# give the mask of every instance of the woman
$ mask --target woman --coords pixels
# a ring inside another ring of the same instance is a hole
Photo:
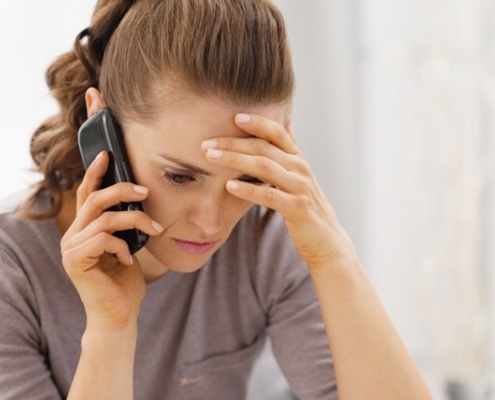
[[[276,356],[296,395],[302,399],[426,399],[431,396],[361,268],[352,245],[295,142],[290,122],[294,80],[284,23],[278,10],[268,0],[99,0],[90,27],[79,34],[74,50],[59,57],[47,71],[47,83],[60,105],[60,113],[42,124],[33,136],[31,150],[35,164],[45,176],[29,199],[15,212],[3,213],[0,220],[0,318],[0,399],[243,399],[249,373],[266,335],[270,335]],[[108,106],[122,126],[127,151],[137,184],[120,183],[101,190],[101,182],[109,164],[109,155],[102,151],[84,174],[76,134],[84,120]],[[146,246],[132,256],[126,243],[112,233],[134,227],[151,236]],[[141,201],[145,211],[111,212],[109,208],[121,202]]]

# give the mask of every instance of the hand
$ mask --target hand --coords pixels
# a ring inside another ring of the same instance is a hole
[[[203,142],[202,148],[208,160],[223,167],[239,171],[246,175],[257,178],[266,184],[255,184],[236,180],[227,182],[227,191],[240,198],[277,211],[283,216],[290,235],[302,259],[306,261],[309,268],[318,268],[326,266],[337,258],[354,257],[354,248],[350,239],[338,222],[333,209],[316,180],[303,154],[297,147],[290,132],[279,123],[257,115],[238,114],[235,119],[237,126],[254,137],[246,138],[223,137]]]
[[[117,212],[105,211],[110,207],[122,202],[135,202],[142,201],[147,197],[148,189],[131,183],[119,183],[98,191],[109,162],[109,156],[103,151],[89,167],[82,182],[77,191],[77,216],[61,240],[62,262],[69,277],[78,291],[86,311],[88,326],[96,325],[98,329],[122,329],[137,319],[141,302],[145,293],[145,283],[143,274],[137,260],[132,258],[126,242],[112,235],[114,231],[136,228],[150,235],[158,235],[162,228],[153,221],[145,213],[138,211],[123,211]]]

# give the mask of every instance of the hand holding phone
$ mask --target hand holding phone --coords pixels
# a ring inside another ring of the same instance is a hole
[[[86,170],[100,152],[105,151],[109,154],[109,164],[107,172],[103,178],[101,187],[102,189],[121,182],[130,182],[135,183],[135,181],[127,155],[121,129],[118,123],[109,108],[103,108],[88,119],[81,127],[78,134],[78,143],[84,166]],[[126,241],[132,254],[136,252],[140,249],[147,243],[149,236],[138,229],[130,229],[115,232],[114,235]],[[110,208],[111,211],[132,211],[136,210],[143,211],[142,203],[138,202],[131,202],[129,203],[121,203]]]

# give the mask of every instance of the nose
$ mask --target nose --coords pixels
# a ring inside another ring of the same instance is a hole
[[[215,237],[222,230],[223,224],[224,199],[222,195],[215,195],[202,196],[196,200],[189,213],[189,221],[200,229],[200,231],[209,237]]]

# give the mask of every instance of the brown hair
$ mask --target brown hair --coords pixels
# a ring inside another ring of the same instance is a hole
[[[177,91],[218,97],[237,104],[249,105],[291,102],[294,86],[294,78],[286,31],[281,14],[270,0],[98,0],[90,27],[79,34],[73,50],[58,57],[46,72],[47,85],[60,106],[59,113],[45,121],[35,132],[31,141],[31,154],[37,169],[43,176],[24,208],[24,216],[40,219],[55,216],[61,209],[63,192],[72,189],[75,183],[82,178],[84,171],[77,144],[77,131],[86,118],[85,93],[90,86],[101,90],[108,105],[119,120],[149,120]],[[50,194],[51,204],[49,209],[35,212],[32,207],[44,193]]]

